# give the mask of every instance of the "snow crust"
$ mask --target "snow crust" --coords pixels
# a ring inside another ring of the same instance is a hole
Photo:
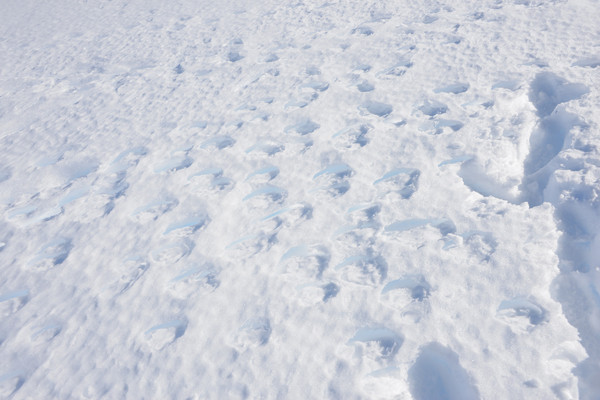
[[[186,1],[80,1],[40,2],[25,0],[0,5],[0,399],[281,399],[600,399],[600,8],[597,1],[494,0],[474,1]]]

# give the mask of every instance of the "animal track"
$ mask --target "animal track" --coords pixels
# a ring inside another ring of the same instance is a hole
[[[150,347],[156,350],[161,350],[173,343],[182,336],[184,335],[187,328],[187,321],[182,319],[176,319],[159,324],[152,327],[145,332],[144,335]]]
[[[290,276],[294,279],[320,279],[324,271],[328,266],[330,258],[329,252],[327,248],[321,245],[310,246],[302,245],[289,249],[281,258],[280,263],[282,267],[282,272]]]
[[[398,168],[388,172],[382,177],[373,183],[381,194],[385,195],[392,192],[399,194],[404,199],[408,199],[417,191],[420,174],[421,174],[420,170],[412,168]]]
[[[516,332],[526,332],[530,331],[535,327],[547,321],[548,318],[546,310],[539,305],[533,300],[526,299],[526,298],[519,297],[509,300],[504,300],[497,309],[497,318],[498,318],[506,323]]]
[[[373,254],[363,254],[351,256],[343,260],[342,262],[335,266],[335,271],[337,271],[345,281],[361,285],[373,286],[377,286],[386,278],[388,268],[387,263],[382,256]]]
[[[41,248],[36,257],[34,257],[28,264],[39,270],[46,270],[63,263],[67,258],[73,247],[71,240],[67,238],[60,237],[49,242]]]
[[[383,362],[387,362],[393,359],[402,345],[404,340],[402,336],[386,328],[360,328],[349,341],[349,344],[360,344],[362,356],[366,357],[373,360]]]
[[[0,296],[0,314],[2,317],[6,317],[18,311],[25,306],[25,305],[29,300],[29,291],[24,289],[6,293],[1,295]]]
[[[235,345],[239,350],[244,351],[259,346],[263,346],[268,343],[272,332],[270,321],[267,317],[256,317],[248,320],[241,326],[235,338]]]
[[[476,400],[480,398],[477,388],[472,384],[472,380],[462,366],[460,365],[458,355],[451,350],[438,343],[434,342],[421,348],[418,358],[410,369],[408,373],[411,394],[415,400],[443,399],[454,400]]]

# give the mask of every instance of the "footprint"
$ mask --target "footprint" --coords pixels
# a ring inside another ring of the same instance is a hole
[[[188,268],[171,280],[168,285],[170,291],[178,298],[188,298],[197,293],[211,293],[219,287],[220,283],[219,276],[221,270],[211,264],[206,264],[204,265],[198,265]]]
[[[538,116],[543,117],[549,116],[559,104],[578,99],[589,92],[589,88],[586,85],[578,83],[571,83],[551,72],[545,71],[537,74],[530,87],[529,98],[531,102],[536,108]]]
[[[272,331],[270,320],[265,317],[256,317],[248,320],[240,327],[234,339],[234,345],[238,350],[243,351],[268,344]]]
[[[162,215],[170,211],[177,206],[179,202],[175,198],[167,197],[166,198],[155,200],[135,210],[131,215],[133,219],[142,224],[148,223],[157,219]]]
[[[322,288],[324,292],[322,302],[327,302],[331,299],[335,297],[336,297],[340,290],[340,287],[336,284],[332,282],[331,282],[321,287]]]
[[[243,198],[243,201],[246,202],[253,208],[267,209],[268,208],[275,204],[280,204],[284,201],[287,196],[287,190],[268,184],[267,184],[260,187],[249,194]]]
[[[29,300],[29,291],[25,289],[21,290],[18,290],[0,295],[0,316],[5,317],[15,313],[24,307]]]
[[[130,168],[137,166],[141,158],[147,155],[148,150],[142,146],[131,148],[120,153],[112,162],[109,169],[109,172],[116,173],[125,171]]]
[[[510,91],[514,91],[518,90],[521,86],[520,80],[512,79],[510,80],[505,80],[496,82],[492,87],[493,91],[495,89],[506,89]]]
[[[353,226],[360,227],[367,226],[372,227],[376,223],[376,219],[381,210],[381,206],[378,204],[360,204],[350,207],[346,212],[346,217],[350,222]]]
[[[398,168],[390,171],[385,174],[373,183],[377,188],[381,196],[384,196],[389,193],[397,193],[404,199],[409,199],[418,189],[419,178],[421,173],[420,170],[412,168]]]
[[[160,264],[174,264],[176,263],[190,254],[194,247],[194,243],[188,239],[182,239],[168,242],[151,252],[151,256],[152,260]]]
[[[154,168],[154,172],[157,173],[172,172],[187,168],[193,164],[194,160],[185,154],[180,154],[172,157],[172,158],[162,161]]]
[[[276,54],[272,53],[265,57],[264,62],[269,63],[271,63],[279,60],[279,58]]]
[[[67,258],[73,247],[71,240],[63,237],[58,238],[49,242],[41,248],[36,257],[34,257],[28,264],[39,270],[46,270],[63,263]]]
[[[321,72],[319,68],[315,66],[308,66],[305,71],[307,75],[312,76],[322,75],[321,74]]]
[[[267,221],[273,219],[278,219],[284,225],[288,227],[293,227],[304,221],[311,219],[313,214],[313,208],[310,204],[306,203],[298,203],[278,210],[262,218],[261,221]]]
[[[345,128],[338,132],[332,137],[337,147],[348,149],[354,149],[358,148],[363,147],[369,143],[369,140],[366,135],[372,127],[371,125],[365,124],[350,126]]]
[[[320,279],[325,269],[329,266],[330,254],[327,248],[321,245],[314,245],[310,246],[304,245],[300,245],[289,249],[281,258],[280,263],[282,273],[286,275],[292,280],[305,279],[313,280]]]
[[[356,86],[359,91],[364,93],[373,91],[375,89],[374,85],[365,80],[363,80],[363,81],[357,84]]]
[[[415,362],[408,372],[408,378],[412,397],[416,400],[444,399],[451,400],[478,400],[480,397],[479,393],[471,378],[460,364],[458,354],[436,342],[433,342],[422,347],[418,356]]]
[[[380,206],[376,204],[355,205],[346,211],[345,216],[349,224],[341,227],[336,230],[333,235],[335,238],[344,240],[351,239],[357,242],[356,244],[366,239],[361,237],[359,231],[368,230],[367,236],[371,236],[380,229],[380,224],[376,217],[380,210]]]
[[[497,318],[508,324],[515,333],[523,333],[528,332],[535,328],[536,326],[547,322],[548,318],[547,311],[533,300],[521,297],[519,297],[509,300],[503,300],[499,307],[496,314]]]
[[[393,294],[402,293],[402,297],[408,301],[408,303],[415,301],[421,302],[429,297],[431,290],[430,286],[422,275],[409,275],[402,278],[392,281],[385,285],[381,292],[382,296],[388,294],[395,293]]]
[[[62,326],[57,323],[50,323],[41,327],[34,332],[31,336],[31,340],[36,343],[47,343],[53,340],[57,336],[59,335],[62,330]]]
[[[419,107],[419,110],[425,115],[432,117],[441,114],[448,112],[448,106],[445,104],[438,101],[432,100],[426,100],[423,105]]]
[[[200,229],[204,228],[210,221],[210,219],[206,213],[202,212],[197,213],[186,217],[176,222],[170,224],[163,233],[164,235],[183,236],[187,236],[191,235]]]
[[[277,234],[272,232],[267,233],[263,232],[256,233],[244,236],[227,245],[226,249],[232,252],[235,257],[250,257],[264,251],[268,251],[277,241]]]
[[[329,83],[322,81],[311,81],[301,85],[300,88],[306,88],[311,89],[318,92],[322,92],[326,91],[329,87]]]
[[[350,185],[347,179],[351,177],[355,172],[346,163],[339,163],[337,164],[332,164],[317,173],[313,176],[313,181],[314,179],[319,186],[312,191],[326,191],[330,196],[337,197],[343,195],[350,189]]]
[[[325,285],[323,285],[317,282],[309,282],[295,286],[293,291],[289,294],[291,295],[290,301],[296,302],[305,307],[311,307],[321,303],[326,303],[336,296],[339,291],[339,286],[332,282]]]
[[[470,87],[471,86],[467,83],[455,82],[457,83],[453,83],[443,86],[439,87],[435,89],[434,90],[435,93],[445,93],[458,94],[466,92]]]
[[[309,119],[305,119],[293,125],[286,127],[284,130],[286,133],[292,131],[297,133],[300,135],[306,135],[312,133],[321,127],[320,125]]]
[[[8,399],[12,397],[22,386],[25,382],[25,375],[23,371],[13,371],[0,375],[0,398],[4,399]]]
[[[270,141],[260,141],[254,145],[246,149],[246,153],[262,153],[258,155],[272,156],[284,150],[285,146],[277,142],[269,140]]]
[[[589,56],[591,57],[582,58],[571,65],[575,66],[593,68],[595,68],[600,67],[600,56]]]
[[[422,275],[408,275],[398,279],[387,283],[381,291],[380,302],[389,307],[401,311],[401,316],[411,320],[415,323],[419,322],[423,316],[429,312],[430,307],[427,301],[431,292],[431,288],[429,284]]]
[[[363,112],[367,112],[371,114],[375,115],[379,117],[386,117],[393,112],[393,107],[389,104],[384,103],[375,101],[367,101],[362,103],[359,109]]]
[[[460,235],[464,238],[464,243],[470,247],[471,252],[475,254],[482,261],[488,262],[495,251],[498,245],[498,243],[492,234],[488,232],[478,231],[470,231]]]
[[[118,275],[120,275],[119,279],[114,283],[111,286],[114,291],[120,294],[124,293],[130,289],[143,275],[149,269],[149,264],[143,258],[134,256],[126,259],[118,265],[118,270],[114,272]]]
[[[161,350],[173,343],[182,336],[183,336],[187,328],[187,321],[182,319],[177,319],[156,325],[144,332],[144,336],[148,344],[155,350]]]
[[[410,230],[418,228],[423,226],[430,225],[434,227],[439,229],[440,233],[444,236],[448,234],[456,232],[456,227],[452,221],[448,219],[408,219],[406,220],[398,221],[391,224],[385,227],[385,232],[401,232]]]
[[[404,338],[393,331],[386,328],[361,328],[356,331],[354,336],[349,340],[348,344],[354,344],[358,353],[362,356],[375,361],[386,363],[393,359],[403,344]]]
[[[346,258],[342,262],[335,266],[334,270],[341,275],[343,280],[360,285],[373,286],[378,286],[386,278],[388,268],[387,263],[383,257],[379,255],[364,254],[362,255],[357,255]]]
[[[383,70],[375,75],[380,79],[394,79],[403,76],[407,71],[407,70],[413,66],[413,64],[409,58],[401,58],[397,63],[390,67]]]
[[[209,139],[203,142],[200,146],[200,148],[205,149],[216,148],[214,149],[221,150],[232,146],[236,143],[235,139],[234,139],[226,135],[221,136],[216,136]]]
[[[280,171],[278,167],[270,165],[266,166],[258,169],[249,174],[245,180],[247,182],[255,184],[265,184],[277,177],[279,175]]]
[[[373,34],[374,33],[373,29],[368,26],[364,25],[352,29],[351,33],[365,36],[369,36]]]

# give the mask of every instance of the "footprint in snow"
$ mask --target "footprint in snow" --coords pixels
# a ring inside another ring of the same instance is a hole
[[[260,185],[266,184],[277,177],[279,175],[280,171],[278,167],[271,165],[267,165],[257,169],[253,171],[246,177],[245,181],[251,184]]]
[[[380,298],[380,302],[386,306],[400,311],[402,317],[411,320],[416,323],[430,310],[428,299],[431,293],[431,287],[422,275],[408,275],[398,279],[388,282],[381,291]]]
[[[344,163],[336,163],[328,166],[324,169],[318,172],[313,176],[313,180],[317,183],[317,187],[311,191],[322,191],[333,197],[337,197],[346,193],[350,188],[350,184],[347,180],[354,175],[354,172],[350,166]]]
[[[347,150],[354,150],[363,147],[369,143],[369,139],[366,134],[372,129],[372,126],[368,124],[361,124],[359,125],[349,126],[334,134],[332,138],[336,146],[336,147]]]
[[[522,297],[519,297],[502,301],[497,310],[496,317],[508,325],[514,333],[524,333],[529,332],[539,325],[548,321],[548,312],[534,300],[529,298]]]
[[[25,375],[24,371],[11,371],[0,375],[0,398],[7,399],[11,398],[22,386],[25,382]]]
[[[436,342],[433,342],[422,347],[418,356],[415,362],[408,372],[408,378],[412,397],[416,400],[444,399],[451,400],[478,400],[480,397],[478,390],[472,383],[472,379],[460,364],[458,354]]]
[[[312,133],[321,127],[319,124],[309,119],[303,119],[293,125],[288,126],[283,130],[287,133],[294,132],[300,135],[306,135]]]
[[[165,198],[154,200],[138,208],[132,213],[130,215],[132,219],[139,223],[144,224],[157,220],[161,216],[169,212],[179,204],[178,200],[174,198],[170,197],[165,197]]]
[[[197,212],[197,213],[181,218],[175,221],[168,225],[163,233],[165,235],[180,237],[189,236],[193,234],[197,231],[204,228],[210,221],[209,216],[204,212]]]
[[[196,294],[207,294],[216,290],[220,284],[219,273],[220,275],[220,269],[209,263],[206,264],[189,266],[168,282],[168,289],[176,298],[189,298]]]
[[[346,224],[336,230],[333,235],[337,239],[347,241],[349,240],[355,242],[356,245],[360,245],[368,241],[363,237],[362,232],[371,237],[378,231],[381,225],[377,217],[381,209],[380,205],[376,204],[360,204],[350,207],[345,214]]]
[[[39,271],[44,271],[61,264],[66,260],[73,247],[71,239],[60,237],[49,242],[40,249],[35,257],[30,260],[29,265]]]
[[[242,237],[232,242],[225,247],[230,252],[234,258],[248,258],[260,253],[268,251],[278,241],[276,232],[264,232],[260,231],[260,232],[253,233]]]
[[[200,148],[203,149],[209,149],[222,150],[232,146],[237,142],[233,138],[227,135],[223,135],[217,136],[212,137],[201,143]]]
[[[466,92],[470,87],[469,83],[456,82],[455,83],[451,83],[434,89],[435,94],[436,93],[443,93],[458,94]]]
[[[265,210],[270,208],[273,206],[282,204],[287,196],[287,191],[284,189],[270,184],[266,184],[254,190],[242,199],[250,208]]]
[[[245,152],[250,155],[255,155],[259,157],[272,156],[283,151],[286,147],[284,145],[273,140],[262,140],[245,150]]]
[[[332,282],[325,284],[325,285],[319,282],[307,282],[309,283],[304,283],[293,286],[290,290],[283,293],[283,294],[288,296],[290,301],[298,304],[304,307],[311,307],[321,303],[326,303],[335,297],[336,297],[340,289],[339,286]]]
[[[144,274],[149,269],[149,263],[142,258],[137,256],[133,256],[128,258],[127,258],[118,264],[114,270],[115,281],[109,285],[110,293],[109,295],[120,294],[127,292]]]
[[[365,327],[357,330],[353,337],[349,340],[348,344],[355,346],[355,351],[358,355],[385,365],[392,361],[398,352],[404,341],[402,335],[398,334],[391,330],[386,328],[375,328]]]
[[[393,109],[392,105],[381,102],[373,101],[366,101],[359,106],[359,110],[364,113],[369,113],[376,116],[383,118],[388,116],[392,113]]]
[[[253,317],[244,322],[235,335],[234,340],[233,338],[234,346],[240,351],[244,351],[261,346],[265,346],[269,341],[272,331],[270,320],[265,317]]]
[[[280,264],[281,272],[290,279],[295,281],[302,280],[308,280],[310,281],[321,278],[323,273],[329,264],[330,258],[329,250],[324,245],[315,245],[311,246],[301,245],[288,249],[281,259]]]
[[[3,318],[15,313],[21,309],[26,305],[29,300],[29,291],[26,289],[22,289],[0,294],[0,314]]]
[[[182,336],[184,335],[188,324],[185,319],[175,319],[153,326],[144,332],[144,338],[150,347],[155,350],[161,350],[173,343]]]
[[[420,170],[413,168],[397,168],[388,172],[374,182],[373,184],[377,189],[378,193],[382,197],[390,193],[396,193],[403,199],[408,199],[418,190],[419,178],[421,173]]]
[[[285,227],[293,227],[303,222],[312,218],[313,212],[313,206],[307,203],[298,203],[285,207],[284,207],[267,215],[259,220],[262,221],[276,220],[278,226],[281,225]]]
[[[152,251],[150,255],[152,260],[157,263],[162,265],[173,264],[186,257],[190,254],[194,247],[194,243],[190,240],[186,238],[182,238],[177,240],[168,241],[159,247]]]
[[[375,88],[375,86],[367,81],[365,80],[362,81],[356,85],[357,89],[361,92],[370,92],[374,90]]]
[[[368,253],[366,254],[361,254],[348,257],[334,267],[334,270],[344,281],[360,285],[371,286],[378,286],[387,276],[388,266],[386,261],[382,256]]]
[[[431,117],[448,112],[448,106],[445,104],[435,100],[426,100],[423,105],[418,108],[425,115]]]
[[[190,187],[195,193],[204,195],[211,194],[225,193],[231,190],[235,187],[235,182],[230,178],[223,176],[223,169],[214,167],[210,167],[192,174],[188,178],[188,182]]]
[[[62,330],[62,325],[58,323],[54,322],[50,322],[35,329],[31,336],[31,341],[36,344],[42,343],[46,343],[50,342],[60,334]]]

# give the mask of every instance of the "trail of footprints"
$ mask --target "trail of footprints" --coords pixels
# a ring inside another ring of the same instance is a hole
[[[300,156],[314,145],[314,137],[326,134],[319,123],[309,118],[294,119],[279,132],[263,138],[241,150],[235,132],[246,122],[238,122],[232,130],[210,134],[198,144],[172,149],[150,166],[150,173],[158,176],[185,175],[185,189],[197,195],[222,199],[240,185],[246,190],[239,210],[257,217],[258,230],[246,233],[225,247],[236,258],[246,259],[269,251],[278,241],[278,235],[310,221],[314,212],[310,196],[324,196],[333,202],[351,189],[356,172],[352,165],[343,161],[345,153],[359,151],[370,143],[377,130],[372,117],[401,126],[391,104],[370,99],[356,105],[358,119],[330,135],[338,161],[325,163],[320,169],[306,172],[312,183],[308,199],[291,199],[276,161]],[[331,241],[299,243],[283,251],[276,271],[293,289],[293,295],[303,307],[333,302],[342,291],[362,286],[376,291],[381,306],[396,310],[417,323],[431,311],[429,299],[435,295],[435,289],[421,273],[391,273],[388,261],[378,252],[376,242],[379,235],[397,236],[423,229],[436,229],[446,252],[459,245],[468,246],[480,262],[489,262],[498,245],[492,233],[475,231],[458,233],[452,220],[444,217],[401,220],[385,225],[379,219],[383,207],[378,201],[391,196],[406,201],[420,189],[421,170],[408,165],[392,165],[384,174],[362,189],[373,193],[374,202],[352,206],[344,212],[345,224],[336,228]],[[217,218],[202,210],[176,215],[181,204],[177,196],[166,193],[137,206],[129,215],[133,222],[145,226],[166,225],[157,233],[162,242],[145,255],[124,258],[109,289],[119,295],[125,294],[152,268],[170,268],[174,274],[165,286],[172,297],[184,299],[200,294],[208,296],[221,286],[221,266],[203,257],[201,262],[185,266],[188,257],[195,251],[197,235]],[[72,207],[80,211],[69,216],[87,224],[109,215],[129,189],[128,176],[151,153],[145,146],[126,149],[105,166],[94,160],[61,154],[42,161],[38,166],[61,178],[57,191],[9,206],[4,215],[8,223],[24,227],[59,219]],[[424,345],[408,374],[414,397],[420,399],[439,397],[460,398],[477,398],[478,394],[454,353],[437,342]],[[393,376],[396,357],[405,339],[402,334],[381,326],[360,326],[348,342],[374,370],[368,378]],[[453,82],[434,89],[433,94],[415,105],[414,114],[420,121],[419,131],[431,135],[451,134],[463,128],[464,122],[443,117],[451,111],[446,99],[466,93],[470,87],[467,82]],[[307,109],[335,84],[324,80],[319,66],[311,65],[305,69],[296,91],[287,99],[265,98],[258,102],[271,111],[276,105],[284,112]],[[547,312],[532,298],[520,297],[501,301],[496,316],[517,332],[527,332],[548,320]],[[413,65],[410,51],[396,63],[376,72],[367,64],[354,65],[349,74],[355,90],[368,96],[376,94],[379,82],[401,78]],[[68,259],[74,245],[73,238],[57,237],[50,240],[32,254],[26,266],[38,273],[62,266]],[[273,330],[269,318],[258,315],[247,320],[231,337],[232,345],[241,352],[268,345]],[[186,333],[188,322],[185,316],[156,323],[143,332],[143,337],[153,351],[159,351],[171,345]],[[229,171],[216,163],[200,165],[193,155],[201,154],[210,160],[220,160],[219,152],[237,151],[254,166],[238,182],[228,176]],[[0,315],[5,318],[19,312],[35,294],[34,289],[21,288],[0,293]],[[225,58],[230,63],[243,64],[246,54],[243,39],[235,38],[227,47]],[[248,121],[258,120],[268,123],[271,115],[260,106],[245,102],[237,111],[246,115]],[[18,390],[24,380],[17,372],[0,375],[0,383],[10,395]],[[555,75],[539,74],[534,83],[542,90],[567,84]],[[280,56],[271,52],[264,59],[271,77],[279,77]],[[532,99],[541,117],[547,117],[557,104],[546,104],[542,96]],[[48,325],[35,334],[50,340],[61,332],[60,325]],[[353,36],[368,37],[375,33],[374,28],[360,24],[349,33]],[[429,385],[426,377],[432,371],[451,385]],[[584,87],[567,86],[569,98],[559,99],[559,103],[581,95]],[[517,90],[518,82],[501,81],[493,89]],[[349,253],[342,259],[333,258],[331,245],[347,249]],[[576,66],[598,67],[596,58],[577,61]],[[11,171],[4,167],[0,172],[0,183],[10,182]],[[439,164],[468,163],[471,157],[458,157]],[[435,24],[437,16],[425,15],[423,24]],[[11,244],[8,237],[0,243],[0,253]],[[544,166],[527,164],[531,174]],[[172,72],[182,74],[186,67],[178,64]],[[198,130],[207,130],[207,121],[196,124]],[[548,141],[543,138],[535,151],[540,151]],[[443,389],[449,393],[431,393]],[[547,156],[549,162],[557,151]]]

